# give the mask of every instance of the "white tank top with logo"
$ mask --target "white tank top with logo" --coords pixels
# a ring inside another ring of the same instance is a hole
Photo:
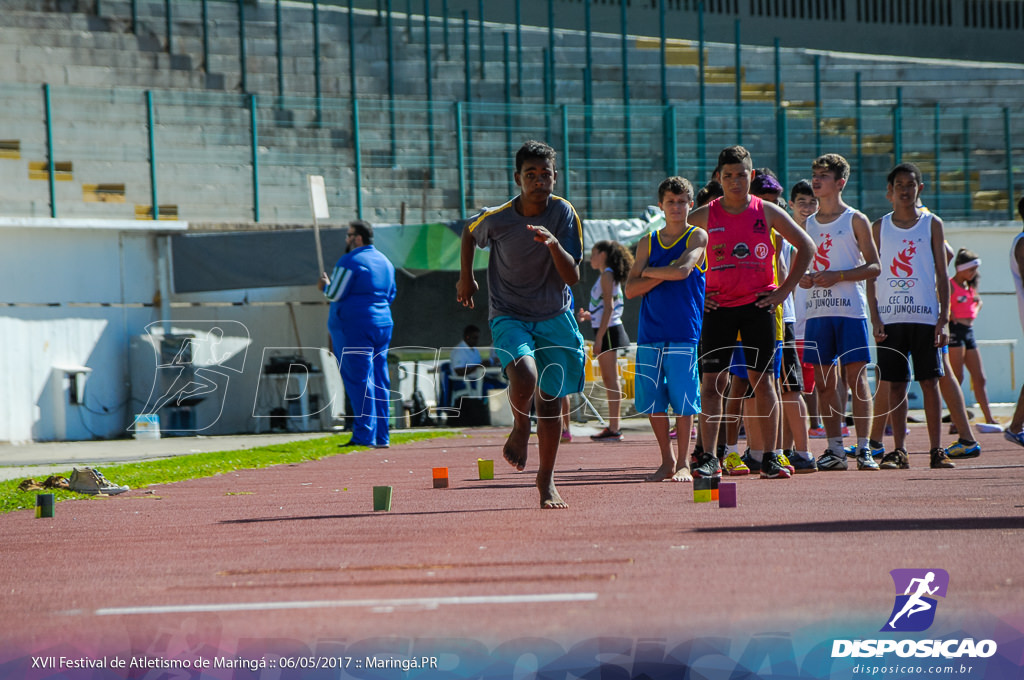
[[[856,212],[853,208],[849,207],[835,220],[826,224],[819,224],[814,214],[806,220],[806,231],[815,243],[815,254],[810,266],[810,272],[849,270],[863,265],[865,261],[854,232],[852,219]],[[806,318],[834,317],[867,318],[866,286],[865,281],[840,281],[827,288],[815,286],[807,290],[805,306]]]
[[[595,330],[600,327],[603,316],[606,311],[604,305],[602,283],[600,275],[590,293],[589,310],[591,314],[591,325]],[[624,298],[621,286],[618,282],[614,282],[612,292],[612,308],[609,320],[608,327],[620,325],[624,307]],[[606,268],[603,272],[612,272],[612,268]]]
[[[913,323],[933,325],[938,321],[938,302],[934,256],[932,251],[931,232],[932,214],[924,213],[913,227],[906,229],[896,226],[892,221],[892,212],[882,218],[880,230],[880,255],[881,273],[876,282],[878,312],[883,323]]]

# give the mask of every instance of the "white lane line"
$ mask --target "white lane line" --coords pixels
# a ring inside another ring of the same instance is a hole
[[[384,608],[417,607],[432,609],[448,605],[511,604],[546,603],[556,602],[593,601],[597,599],[597,593],[556,593],[551,594],[472,596],[424,598],[343,600],[319,600],[309,601],[197,604],[103,608],[92,613],[97,616],[184,613],[214,613],[219,612],[335,608]]]

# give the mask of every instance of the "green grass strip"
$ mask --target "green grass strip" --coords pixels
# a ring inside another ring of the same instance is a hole
[[[276,465],[293,464],[361,451],[371,447],[338,447],[352,437],[347,434],[238,450],[192,454],[161,459],[101,466],[97,467],[112,483],[130,486],[133,490],[153,485],[213,476],[243,469],[257,469]],[[86,498],[91,496],[66,490],[20,491],[18,487],[22,480],[0,481],[0,514],[35,507],[35,496],[39,493],[54,493],[55,501]],[[391,446],[432,439],[456,436],[457,432],[442,430],[425,430],[421,431],[392,433]],[[70,478],[71,468],[64,472],[54,473]],[[35,479],[41,483],[46,477]]]

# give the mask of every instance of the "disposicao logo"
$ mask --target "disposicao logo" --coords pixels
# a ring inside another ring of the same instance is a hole
[[[938,601],[936,597],[946,597],[950,576],[944,569],[928,569],[895,569],[890,572],[896,590],[894,606],[880,632],[918,632],[927,630],[934,622]],[[831,657],[881,657],[891,652],[900,657],[988,658],[994,655],[998,649],[995,641],[966,638],[941,640],[933,639],[912,640],[878,639],[856,640],[834,640]]]
[[[882,631],[917,632],[927,630],[933,623],[936,611],[937,603],[936,596],[945,598],[949,583],[949,573],[942,569],[894,569],[890,573],[896,588],[896,595],[893,609]]]

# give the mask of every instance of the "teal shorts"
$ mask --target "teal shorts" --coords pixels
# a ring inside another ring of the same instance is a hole
[[[562,397],[582,391],[584,383],[584,341],[570,310],[554,318],[538,322],[525,322],[509,316],[499,316],[490,321],[493,347],[504,368],[520,357],[529,356],[534,359],[539,377],[538,386],[544,394],[553,397]]]
[[[670,405],[676,416],[697,415],[701,410],[697,349],[695,343],[666,342],[638,345],[635,366],[635,407],[637,412],[645,414],[667,413]]]

